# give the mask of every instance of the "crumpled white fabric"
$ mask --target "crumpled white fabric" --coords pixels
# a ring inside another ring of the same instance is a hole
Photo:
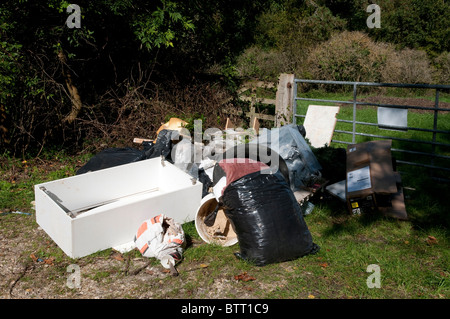
[[[154,257],[160,260],[166,262],[168,257],[174,264],[181,259],[185,242],[185,235],[181,225],[163,214],[161,214],[143,222],[137,231],[134,241],[136,246],[144,257]],[[166,265],[162,262],[165,267]]]

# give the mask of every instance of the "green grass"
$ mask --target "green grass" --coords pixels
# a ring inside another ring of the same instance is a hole
[[[237,258],[234,253],[239,251],[239,244],[229,247],[202,243],[193,222],[182,225],[189,243],[183,254],[183,262],[177,267],[180,273],[178,277],[167,276],[145,281],[122,297],[134,298],[152,291],[155,298],[209,298],[211,290],[216,289],[222,298],[239,298],[243,296],[268,299],[315,298],[347,299],[370,298],[421,298],[445,299],[450,297],[449,276],[449,204],[438,192],[449,194],[449,186],[434,183],[415,176],[416,190],[405,190],[409,221],[400,221],[375,214],[358,216],[349,215],[344,204],[323,193],[311,200],[315,205],[313,212],[305,218],[313,239],[321,248],[317,254],[303,257],[295,260],[258,267]],[[74,156],[58,153],[35,159],[24,160],[5,157],[0,158],[0,211],[17,210],[33,213],[31,203],[34,199],[33,186],[37,183],[71,176],[89,159],[87,155]],[[47,237],[32,238],[31,230],[37,228],[34,216],[9,214],[0,217],[0,232],[4,240],[19,238],[34,240],[31,250],[23,252],[23,259],[32,253],[41,258],[53,257],[55,266],[47,268],[48,276],[60,282],[54,292],[56,296],[68,292],[63,283],[67,277],[66,267],[75,261],[69,258]],[[100,285],[112,285],[115,281],[127,279],[123,272],[123,264],[93,270],[89,273],[83,273],[83,278],[90,279]],[[381,270],[381,288],[368,288],[366,281],[370,274],[366,268],[372,264],[378,265]],[[84,267],[89,264],[110,259],[113,251],[109,249],[76,261]],[[251,281],[237,281],[233,277],[245,272],[256,279]],[[30,288],[35,287],[33,272],[22,278]],[[140,254],[135,250],[123,255],[125,260],[139,258]],[[160,267],[159,261],[154,260],[153,267]],[[429,242],[429,236],[436,238],[435,242]]]

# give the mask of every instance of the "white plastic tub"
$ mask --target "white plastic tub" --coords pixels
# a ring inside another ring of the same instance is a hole
[[[202,184],[197,181],[194,185],[191,176],[168,162],[162,162],[160,158],[156,158],[137,162],[35,185],[36,221],[43,229],[70,258],[79,258],[112,247],[122,250],[133,248],[133,239],[139,227],[144,220],[151,218],[162,213],[181,224],[194,220],[202,195]]]
[[[195,216],[195,224],[197,232],[205,243],[213,243],[224,246],[231,246],[238,243],[238,238],[230,222],[223,211],[224,210],[219,210],[217,216],[213,225],[209,227],[204,223],[204,219],[212,212],[213,212],[217,204],[217,201],[214,194],[209,194],[202,199]]]

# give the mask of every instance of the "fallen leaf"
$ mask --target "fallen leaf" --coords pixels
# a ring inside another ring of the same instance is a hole
[[[33,254],[31,254],[30,257],[34,262],[37,262],[38,258]]]
[[[437,241],[437,239],[433,236],[428,236],[427,241],[426,239],[427,244],[432,245],[439,243]]]
[[[54,258],[52,257],[50,258],[48,258],[44,260],[44,263],[48,265],[53,265]]]
[[[206,264],[202,264],[204,263],[200,264],[200,267],[202,268],[206,268],[210,265]]]
[[[246,273],[248,272],[245,272],[239,275],[236,275],[234,276],[235,280],[247,282],[248,281],[256,280],[256,278],[252,276],[250,276]]]
[[[308,296],[309,299],[314,299],[315,297],[315,296],[311,294],[309,295]]]
[[[318,264],[323,268],[327,268],[328,266],[329,265],[325,262],[323,263]]]
[[[123,254],[117,253],[116,253],[112,255],[113,259],[120,261],[124,261],[124,259],[122,255]]]

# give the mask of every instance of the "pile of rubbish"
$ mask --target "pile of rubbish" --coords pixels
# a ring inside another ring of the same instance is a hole
[[[401,219],[407,219],[399,175],[395,172],[390,155],[390,141],[379,141],[350,145],[346,149],[335,149],[338,155],[330,160],[342,164],[336,176],[338,180],[324,178],[323,172],[335,173],[336,169],[322,166],[306,140],[304,127],[291,124],[269,130],[261,129],[258,134],[233,130],[211,130],[196,132],[193,139],[184,127],[188,123],[173,117],[168,123],[162,125],[155,140],[140,140],[141,148],[109,148],[98,153],[76,172],[77,176],[118,166],[160,158],[163,166],[166,161],[191,177],[192,184],[201,183],[197,188],[199,194],[198,207],[194,220],[197,231],[205,242],[229,246],[239,243],[240,251],[235,253],[237,257],[259,266],[296,259],[319,251],[320,247],[314,242],[304,218],[314,207],[310,200],[315,194],[327,192],[347,205],[350,213],[359,214],[378,209],[391,216]],[[163,212],[143,221],[136,229],[133,244],[145,257],[153,257],[159,259],[164,267],[170,269],[173,275],[178,275],[174,265],[181,260],[185,246],[185,236],[180,223]],[[64,209],[63,200],[56,196],[50,186],[42,187],[55,203]],[[174,191],[171,198],[185,196]],[[135,192],[139,194],[150,192],[145,190]],[[380,168],[384,175],[378,176]],[[156,192],[160,189],[156,187],[152,191]]]
[[[158,130],[156,141],[142,140],[142,150],[135,148],[109,148],[97,154],[77,171],[76,175],[129,163],[160,157],[183,170],[203,185],[202,198],[195,221],[198,232],[205,241],[228,245],[239,243],[240,251],[237,256],[261,266],[271,263],[294,259],[318,251],[319,247],[313,243],[312,237],[304,220],[302,209],[294,195],[295,191],[313,183],[321,178],[321,167],[304,138],[304,130],[303,126],[289,125],[270,130],[263,129],[259,135],[250,136],[250,141],[234,130],[222,132],[218,130],[209,135],[206,143],[195,141],[182,131],[183,122],[172,119]],[[162,260],[161,249],[148,244],[156,242],[163,246],[165,233],[153,235],[153,242],[146,237],[152,227],[146,227],[146,232],[138,232],[136,245],[144,256],[156,257]],[[180,259],[171,257],[171,265]],[[142,225],[154,225],[149,220]],[[170,257],[173,252],[164,254]],[[159,226],[158,231],[164,228]]]

